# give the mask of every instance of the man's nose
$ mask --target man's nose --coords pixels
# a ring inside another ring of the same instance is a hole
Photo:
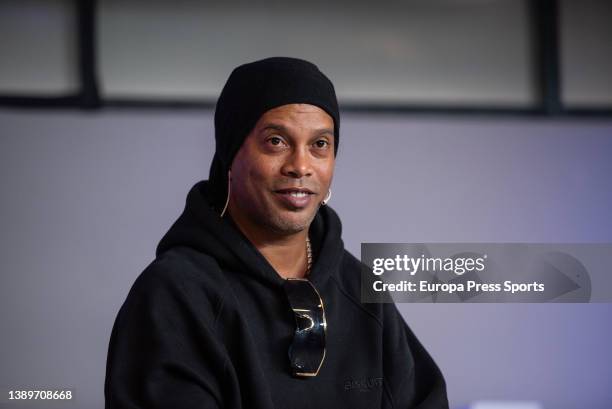
[[[307,149],[303,148],[299,148],[294,150],[287,158],[284,165],[282,170],[283,174],[287,175],[294,178],[299,178],[312,175],[312,164],[310,155]]]

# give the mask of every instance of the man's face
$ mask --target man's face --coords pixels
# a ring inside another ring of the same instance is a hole
[[[231,189],[229,211],[232,217],[238,224],[269,229],[281,234],[291,234],[307,229],[315,216],[320,204],[326,196],[332,180],[335,161],[334,152],[334,123],[332,117],[319,107],[307,104],[289,104],[269,110],[263,114],[247,137],[234,159],[231,169]]]

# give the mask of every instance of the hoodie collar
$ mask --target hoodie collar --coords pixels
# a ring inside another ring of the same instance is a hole
[[[271,285],[282,286],[284,280],[257,249],[228,218],[221,218],[214,209],[210,199],[209,182],[205,180],[196,183],[190,190],[187,196],[185,209],[161,240],[155,253],[158,257],[166,251],[174,247],[189,247],[214,257],[222,268],[250,275]],[[341,222],[335,211],[328,206],[321,206],[310,226],[309,234],[313,250],[313,266],[308,278],[315,286],[320,287],[325,283],[331,274],[337,274],[344,248],[341,238]]]

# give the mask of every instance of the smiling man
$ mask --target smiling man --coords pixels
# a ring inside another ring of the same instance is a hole
[[[308,243],[308,229],[326,195],[330,195],[330,188],[334,167],[334,119],[319,107],[308,104],[288,104],[266,111],[257,122],[234,159],[232,168],[228,211],[231,218],[245,235],[266,258],[282,277],[303,277],[308,269],[304,243]]]
[[[230,409],[357,408],[448,408],[445,383],[436,365],[408,327],[393,304],[361,304],[360,299],[360,262],[342,247],[340,219],[328,205],[339,139],[339,112],[333,85],[312,63],[297,59],[276,57],[245,64],[233,70],[219,98],[215,113],[216,150],[208,180],[196,183],[187,196],[185,210],[158,245],[156,257],[135,282],[117,316],[109,346],[105,387],[106,408],[226,408]]]

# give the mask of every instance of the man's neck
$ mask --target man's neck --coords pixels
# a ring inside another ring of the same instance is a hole
[[[305,277],[307,268],[307,245],[306,247],[307,234],[299,234],[288,236],[281,240],[271,241],[252,241],[255,246],[274,268],[281,277],[286,278],[301,278]]]
[[[305,277],[308,265],[307,256],[307,249],[308,229],[292,234],[284,235],[256,226],[247,225],[232,217],[233,222],[266,259],[279,275],[284,278],[301,278]]]

